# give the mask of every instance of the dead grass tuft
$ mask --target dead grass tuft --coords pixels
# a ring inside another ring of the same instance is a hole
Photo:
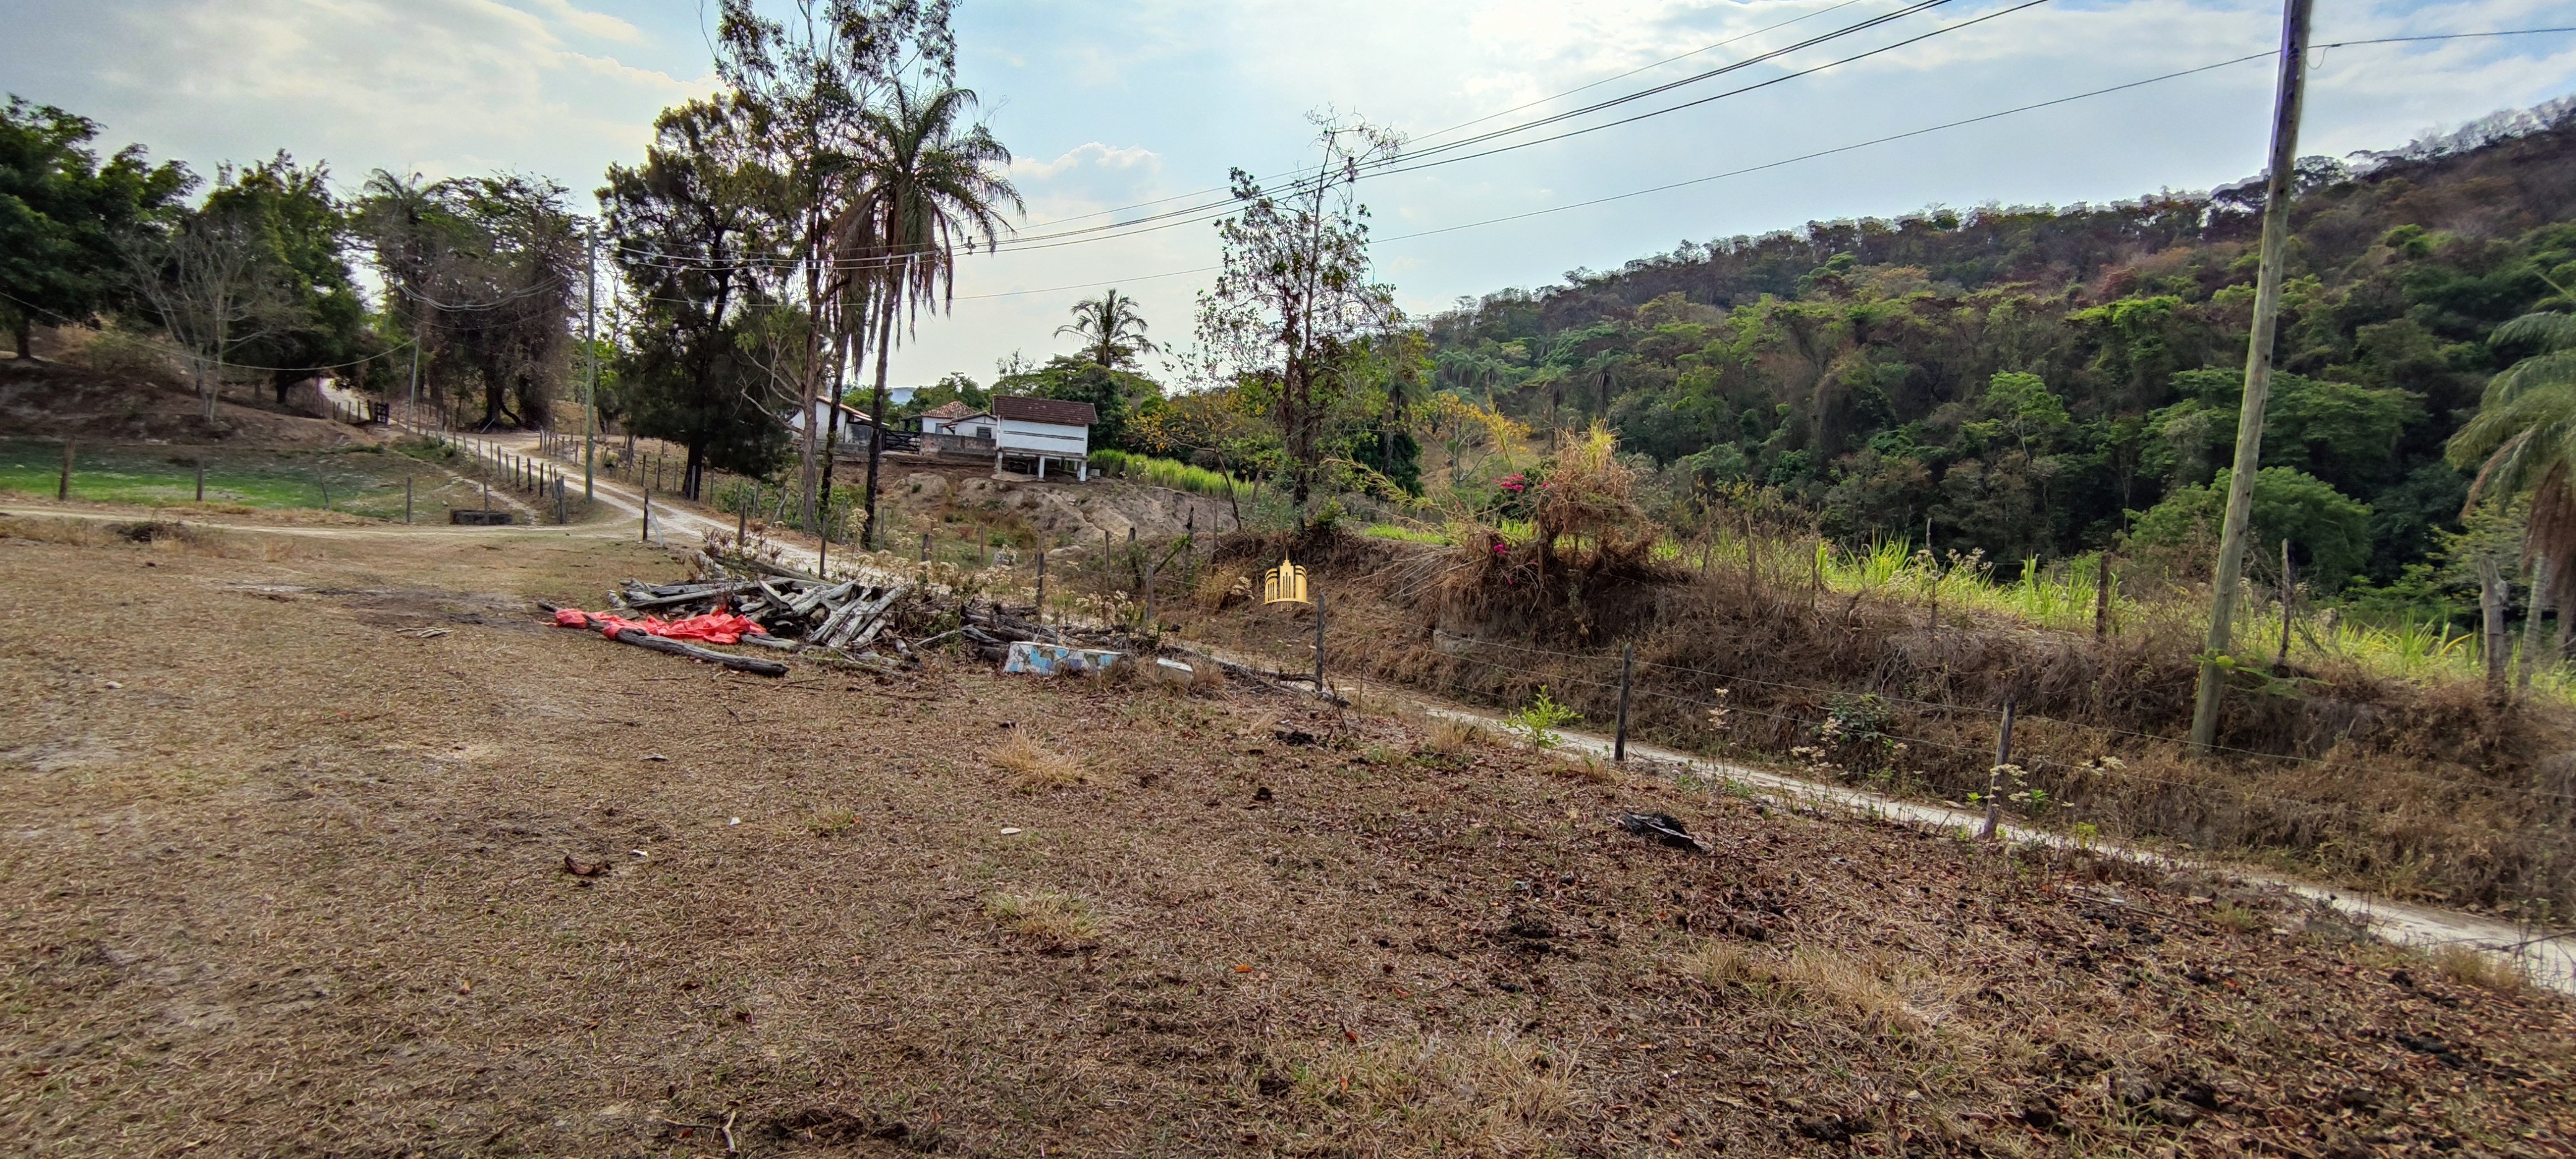
[[[1734,943],[1712,941],[1699,944],[1680,957],[1676,964],[1681,974],[1711,986],[1739,985],[1763,976],[1760,969],[1743,947]]]
[[[1472,722],[1449,717],[1440,717],[1433,720],[1429,727],[1426,747],[1432,752],[1443,755],[1460,755],[1485,742],[1487,735],[1485,730]]]
[[[1796,998],[1815,1006],[1838,1009],[1858,1016],[1863,1025],[1891,1033],[1919,1033],[1941,1023],[1952,1014],[1966,985],[1923,964],[1873,960],[1819,947],[1798,947],[1784,960],[1762,961],[1737,944],[1713,941],[1695,946],[1672,963],[1676,972],[1708,985],[1741,987],[1773,1000]]]
[[[1432,1035],[1297,1052],[1280,1065],[1292,1096],[1323,1119],[1323,1133],[1350,1153],[1541,1155],[1557,1153],[1557,1140],[1583,1099],[1573,1081],[1574,1061],[1536,1040],[1498,1032],[1452,1038]]]
[[[2240,933],[2253,932],[2265,928],[2267,923],[2261,914],[2250,908],[2230,902],[2218,904],[2212,908],[2210,915],[2213,922],[2221,927]]]
[[[996,769],[1008,775],[1008,784],[1016,792],[1031,793],[1083,784],[1086,779],[1078,764],[1070,758],[1047,749],[1022,733],[1015,733],[1011,738],[993,750],[988,759]]]
[[[1607,786],[1625,783],[1626,777],[1617,767],[1596,755],[1584,754],[1579,759],[1560,763],[1560,769],[1564,774],[1591,784]]]
[[[849,830],[856,825],[856,815],[851,810],[826,810],[809,818],[805,824],[817,837],[831,838]]]
[[[1023,894],[992,893],[982,900],[986,914],[1016,934],[1044,943],[1049,949],[1068,949],[1087,944],[1099,934],[1098,924],[1088,902],[1078,896],[1054,891],[1039,891]]]
[[[2501,994],[2518,994],[2530,986],[2529,978],[2516,965],[2498,956],[2464,945],[2452,944],[2440,947],[2432,956],[2433,969],[2441,977],[2455,984],[2471,986]]]

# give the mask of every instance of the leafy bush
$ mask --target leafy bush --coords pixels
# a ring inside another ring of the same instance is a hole
[[[1504,716],[1504,726],[1520,737],[1534,750],[1546,750],[1557,746],[1563,740],[1556,730],[1581,718],[1570,708],[1552,700],[1543,685],[1529,705]]]

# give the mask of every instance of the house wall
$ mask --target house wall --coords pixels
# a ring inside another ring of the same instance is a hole
[[[1088,427],[1038,423],[1021,420],[995,419],[996,441],[1001,450],[1035,452],[1068,458],[1086,458],[1088,450]],[[971,433],[971,429],[961,429],[959,434]]]

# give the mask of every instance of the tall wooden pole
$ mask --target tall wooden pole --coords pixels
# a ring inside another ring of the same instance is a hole
[[[2249,534],[2251,492],[2258,469],[2281,289],[2304,84],[2312,0],[2286,0],[2276,106],[2261,238],[2260,261],[2236,446],[2213,589],[2211,614],[2200,669],[2190,743],[2205,752],[2214,744],[2226,671],[2220,661],[2232,645],[2232,622]]]
[[[596,407],[598,380],[596,336],[596,231],[594,227],[585,229],[585,324],[584,329],[586,369],[584,445],[583,457],[586,503],[594,497],[596,450]]]

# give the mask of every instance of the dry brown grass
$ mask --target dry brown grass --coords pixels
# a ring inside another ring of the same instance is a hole
[[[2437,975],[2451,982],[2505,995],[2520,995],[2531,989],[2530,979],[2515,964],[2500,957],[2469,946],[2454,944],[2440,947],[2431,954],[2431,962]]]
[[[1006,774],[1010,788],[1019,793],[1033,793],[1085,784],[1086,777],[1078,762],[1043,746],[1023,732],[1015,732],[989,753],[987,759],[994,768]]]
[[[2416,1144],[2565,1137],[2576,1125],[2564,1056],[2576,1015],[2552,997],[2442,984],[2419,958],[2348,942],[2223,931],[2156,877],[2118,881],[1859,818],[1755,811],[1652,777],[1610,790],[1566,779],[1556,760],[1489,743],[1431,761],[1425,730],[1238,683],[1219,697],[1001,676],[966,662],[849,676],[802,664],[784,681],[739,677],[546,626],[529,601],[589,599],[619,578],[676,576],[672,559],[625,540],[555,535],[334,539],[331,559],[277,564],[101,547],[0,540],[0,591],[37,613],[1,618],[0,840],[0,1134],[62,1159],[161,1154],[717,1154],[722,1143],[665,1124],[733,1122],[745,1154],[1202,1155],[1852,1154],[1853,1146],[1797,1133],[1801,1118],[1866,1119],[1889,1151],[2075,1156],[2317,1151],[2332,1129],[2404,1132]],[[1018,795],[982,756],[1017,730],[1095,760],[1087,791]],[[2101,1093],[2109,1068],[2222,1087],[2225,1109],[2184,1129]],[[1878,977],[1849,1000],[1792,987],[1790,945],[1830,948]],[[1656,847],[1609,822],[1620,809],[1673,812],[1718,854]],[[2456,1045],[2472,1066],[2451,1067],[2354,1027],[2402,1028]],[[2401,1117],[2373,1123],[2327,1099],[2359,1073]],[[1738,965],[1704,953],[1706,987],[1669,977],[1693,938],[1743,947]],[[1891,988],[1930,1030],[1889,1033],[1879,1017]],[[2061,1116],[2045,1133],[2015,1117],[2042,1098]],[[1949,977],[1981,983],[1943,1015]],[[171,645],[220,623],[214,643]]]
[[[986,914],[1012,932],[1039,942],[1052,949],[1076,948],[1094,940],[1101,930],[1089,902],[1071,894],[1044,890],[1027,893],[995,893],[986,896],[981,903]]]
[[[1599,786],[1623,785],[1627,779],[1625,773],[1609,762],[1595,754],[1585,753],[1561,763],[1565,774],[1577,780]]]
[[[1463,1154],[1501,1156],[1560,1155],[1563,1133],[1584,1101],[1566,1057],[1544,1043],[1501,1031],[1451,1036],[1411,1036],[1354,1044],[1336,1044],[1293,1054],[1273,1064],[1289,1082],[1291,1096],[1322,1120],[1329,1153]]]
[[[1492,736],[1487,730],[1471,721],[1445,716],[1432,718],[1427,730],[1424,748],[1434,753],[1450,756],[1465,754],[1489,742]]]

